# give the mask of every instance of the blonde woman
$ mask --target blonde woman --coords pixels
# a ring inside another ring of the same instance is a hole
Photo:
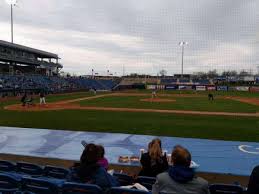
[[[155,177],[159,174],[167,170],[168,169],[168,165],[167,156],[164,154],[163,154],[161,146],[161,140],[157,138],[157,139],[152,140],[149,144],[147,153],[142,154],[140,162],[141,162],[142,168],[139,174],[139,176],[144,176]]]

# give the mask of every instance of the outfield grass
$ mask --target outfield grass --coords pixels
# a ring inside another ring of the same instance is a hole
[[[164,98],[177,100],[174,102],[164,102],[160,103],[156,102],[150,103],[152,102],[144,102],[140,99],[146,98],[150,98],[150,96],[142,97],[144,96],[108,96],[110,97],[105,97],[77,102],[82,106],[92,106],[105,107],[128,108],[136,108],[155,109],[178,110],[188,110],[199,111],[222,112],[235,112],[256,113],[257,106],[228,99],[217,98],[213,101],[209,101],[207,97],[161,97]]]
[[[216,97],[219,96],[235,96],[252,98],[259,97],[259,93],[253,93],[241,91],[204,91],[186,90],[188,91],[181,90],[183,91],[177,90],[160,90],[162,91],[157,91],[158,94],[199,94],[207,96],[210,93],[214,94]],[[128,92],[135,93],[146,93],[151,95],[152,90],[132,90]]]
[[[17,103],[17,101],[12,101],[14,102],[2,103],[0,107],[0,126],[26,127],[33,128],[40,128],[72,130],[89,131],[110,132],[136,134],[143,134],[163,136],[188,137],[197,138],[215,139],[239,141],[246,141],[259,142],[259,122],[258,118],[248,117],[217,116],[191,115],[164,114],[158,113],[140,113],[120,112],[98,111],[76,110],[49,111],[43,112],[19,112],[3,110],[3,106],[8,104]],[[88,93],[78,94],[54,96],[48,96],[47,99],[52,102],[66,99],[71,99],[92,95]]]

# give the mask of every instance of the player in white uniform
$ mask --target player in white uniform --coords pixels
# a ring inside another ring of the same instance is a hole
[[[157,97],[156,90],[153,90],[152,93],[152,99],[156,98]]]

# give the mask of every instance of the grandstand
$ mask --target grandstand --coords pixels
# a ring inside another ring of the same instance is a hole
[[[95,79],[91,78],[77,77],[61,77],[58,72],[64,67],[59,62],[60,57],[56,54],[28,47],[21,45],[15,44],[0,40],[0,95],[2,96],[17,95],[25,91],[34,93],[38,93],[41,89],[49,93],[72,92],[74,91],[95,89],[103,91],[112,90],[117,83],[110,78],[108,79],[106,78],[102,80],[101,78]]]
[[[0,39],[0,72],[5,73],[13,74],[17,73],[20,74],[29,73],[33,74],[38,73],[44,75],[57,75],[59,71],[63,66],[59,62],[59,58],[57,54],[52,53],[16,44],[7,42]]]

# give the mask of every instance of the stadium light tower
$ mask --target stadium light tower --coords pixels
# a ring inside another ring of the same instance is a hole
[[[17,4],[17,0],[6,0],[6,2],[10,5],[11,9],[11,41],[13,44],[13,7]]]
[[[182,49],[182,58],[181,71],[181,77],[183,77],[183,73],[184,61],[184,48],[187,44],[188,46],[188,42],[182,41],[183,42],[179,42],[179,45]]]

